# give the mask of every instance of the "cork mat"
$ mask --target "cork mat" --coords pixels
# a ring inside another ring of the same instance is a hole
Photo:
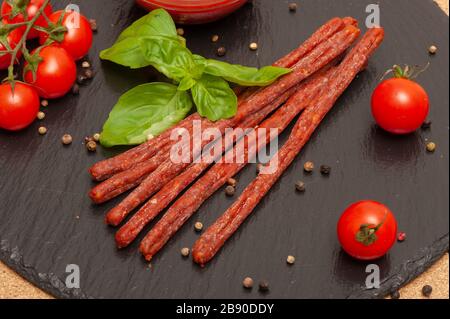
[[[431,285],[433,288],[432,299],[449,299],[449,255],[445,254],[444,256],[424,273],[416,279],[400,290],[401,298],[424,298],[421,293],[421,290],[424,285]],[[21,298],[44,299],[53,298],[50,295],[37,288],[23,279],[13,271],[0,262],[0,299],[9,298]],[[442,9],[448,14],[449,12],[449,0],[435,0]]]

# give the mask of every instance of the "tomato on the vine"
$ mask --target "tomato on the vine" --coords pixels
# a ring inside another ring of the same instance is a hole
[[[35,119],[39,110],[40,103],[38,94],[34,88],[24,83],[16,82],[13,90],[10,82],[6,82],[0,85],[0,128],[13,131],[20,130],[30,125]]]
[[[427,118],[429,111],[429,98],[425,90],[417,83],[409,79],[407,72],[399,68],[393,71],[397,77],[386,80],[379,84],[373,93],[372,98],[372,113],[378,125],[386,131],[396,134],[406,134],[411,133],[418,129]]]
[[[397,223],[395,218],[391,211],[384,205],[375,201],[365,200],[353,204],[345,210],[338,223],[337,230],[338,238],[342,247],[350,256],[362,260],[371,260],[379,258],[386,254],[395,243],[397,231]]]
[[[72,56],[74,60],[78,60],[84,57],[89,51],[91,47],[93,39],[93,34],[90,23],[87,18],[75,11],[70,12],[58,11],[52,14],[49,18],[55,26],[50,26],[50,35],[46,33],[41,33],[39,41],[41,45],[45,43],[49,37],[58,42],[60,46],[67,50],[68,53]],[[60,30],[58,25],[62,14],[64,14],[61,24],[66,28],[65,32]]]
[[[14,49],[20,41],[22,37],[23,33],[21,29],[18,28],[13,30],[8,34],[6,38],[11,49]],[[0,41],[0,70],[3,70],[8,68],[11,62],[12,57],[10,53],[4,54],[3,52],[7,50],[7,49],[4,44]],[[17,54],[15,63],[17,63],[20,58],[22,54],[23,53],[19,50]]]
[[[24,80],[28,83],[33,85],[37,89],[40,96],[44,98],[58,98],[64,96],[72,87],[75,82],[77,73],[75,62],[73,60],[66,50],[56,45],[51,45],[42,48],[39,52],[36,51],[32,53],[32,58],[34,57],[36,65],[25,64],[24,73]],[[35,69],[35,74],[31,71]]]
[[[36,14],[44,4],[45,0],[30,0],[28,3],[24,1],[13,3],[13,1],[3,1],[1,9],[1,16],[5,18],[6,22],[11,24],[24,22],[33,19]],[[47,22],[44,16],[41,15],[36,21],[35,25],[41,27],[47,27]],[[38,37],[40,32],[36,29],[32,28],[28,34],[27,39],[33,39]],[[45,7],[43,12],[47,17],[51,15],[53,11],[52,6],[49,4]]]

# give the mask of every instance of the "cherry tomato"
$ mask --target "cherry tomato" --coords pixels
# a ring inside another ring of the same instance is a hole
[[[90,23],[84,16],[74,11],[70,12],[58,11],[52,14],[49,18],[53,23],[57,24],[62,14],[64,13],[64,17],[61,24],[67,28],[67,32],[64,33],[64,38],[62,42],[60,42],[60,46],[67,50],[68,53],[72,56],[74,60],[78,60],[84,57],[89,51],[91,47],[93,39],[93,34]],[[44,44],[50,35],[41,32],[40,39],[40,44]]]
[[[338,223],[337,230],[338,238],[343,249],[350,255],[355,258],[363,260],[372,260],[383,256],[389,251],[395,242],[397,231],[397,223],[393,214],[388,208],[379,202],[366,200],[358,202],[353,204],[345,210]]]
[[[10,82],[6,82],[0,85],[0,128],[13,131],[20,130],[30,125],[35,119],[39,110],[40,103],[38,94],[34,88],[24,83],[16,82],[13,91]]]
[[[14,17],[12,12],[13,8],[7,1],[3,1],[1,9],[1,14],[9,24],[25,22],[24,13],[18,13]],[[30,0],[28,4],[23,10],[26,12],[26,21],[33,19],[33,18],[42,6],[46,0]],[[41,15],[36,21],[35,25],[42,27],[47,27],[47,22],[44,16]],[[33,39],[38,37],[40,32],[33,28],[28,34],[27,39]],[[53,11],[51,5],[49,4],[45,7],[44,12],[47,16],[47,17],[51,15]]]
[[[76,65],[72,58],[67,52],[66,50],[56,45],[52,45],[43,48],[39,53],[39,55],[42,59],[38,66],[35,79],[33,78],[33,74],[29,69],[24,76],[25,82],[29,83],[36,87],[40,96],[44,98],[58,98],[64,96],[72,87],[76,79]],[[28,63],[25,66],[27,69]]]
[[[8,34],[7,39],[8,42],[11,49],[14,49],[20,41],[23,34],[22,30],[19,28],[13,30]],[[6,47],[0,42],[0,70],[3,70],[8,68],[10,64],[12,57],[10,53],[2,55],[2,51],[6,51]],[[15,63],[15,65],[20,58],[22,54],[22,53],[19,49]]]
[[[427,93],[420,85],[413,81],[405,78],[393,78],[384,81],[378,85],[373,94],[372,99],[372,113],[378,125],[386,131],[396,134],[405,134],[413,132],[419,128],[427,118],[429,111],[429,99]]]

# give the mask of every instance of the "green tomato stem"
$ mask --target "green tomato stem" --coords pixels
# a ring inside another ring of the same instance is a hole
[[[23,23],[27,26],[20,40],[12,51],[11,58],[11,62],[8,68],[8,79],[10,82],[14,82],[14,64],[18,54],[19,50],[22,50],[22,47],[25,46],[26,40],[29,33],[33,26],[37,20],[42,14],[47,6],[49,4],[50,0],[45,0],[45,1],[38,11],[37,10],[36,15],[30,20]],[[21,0],[17,1],[20,2]]]

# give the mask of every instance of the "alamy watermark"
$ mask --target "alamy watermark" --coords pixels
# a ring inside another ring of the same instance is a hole
[[[364,271],[369,274],[366,278],[365,283],[367,289],[379,289],[380,287],[380,269],[378,265],[374,264],[370,264],[366,266],[366,270]]]
[[[223,135],[219,128],[215,127],[202,128],[202,120],[193,120],[192,132],[185,128],[181,128],[172,130],[170,138],[174,143],[170,151],[170,160],[174,163],[224,163],[229,164],[234,163],[238,164],[253,163],[268,163],[268,165],[264,165],[260,171],[261,174],[271,174],[276,171],[278,164],[277,151],[278,153],[278,139],[279,129],[275,128],[255,128],[251,129],[237,128],[226,128]]]

